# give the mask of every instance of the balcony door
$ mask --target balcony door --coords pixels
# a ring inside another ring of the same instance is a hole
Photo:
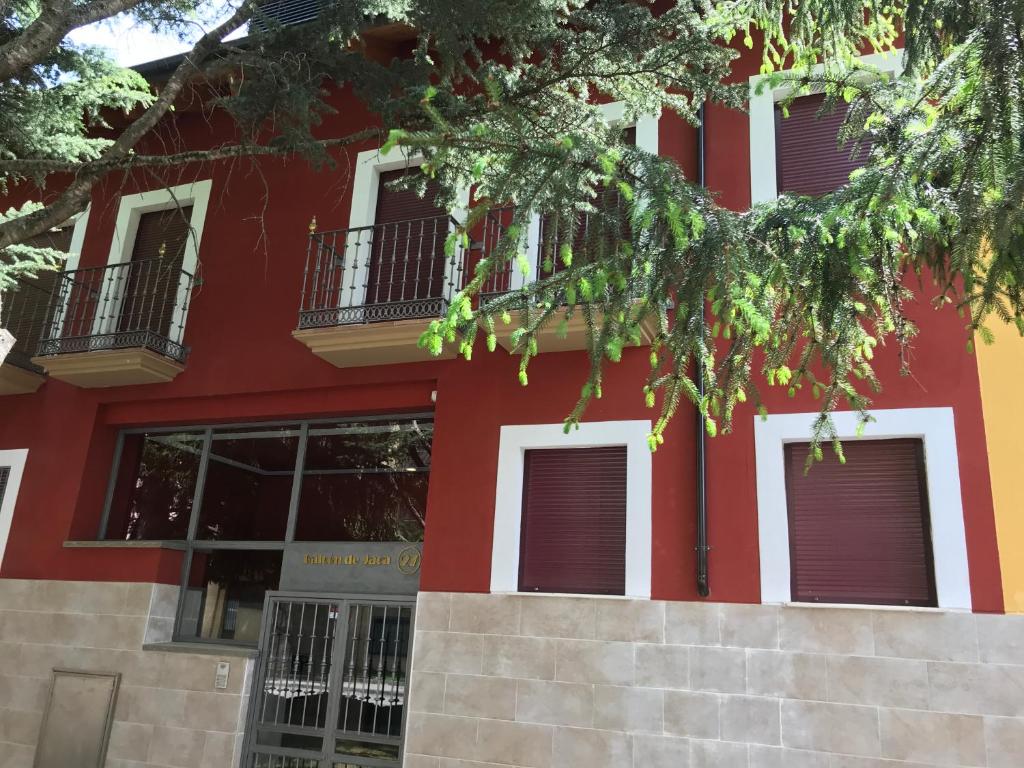
[[[449,272],[444,246],[450,230],[450,216],[435,203],[439,189],[436,183],[430,182],[422,199],[414,190],[395,190],[390,185],[407,173],[406,169],[380,173],[375,222],[372,234],[366,292],[367,320],[395,320],[441,314],[444,308],[441,299],[445,295]],[[380,311],[374,312],[369,307],[378,307]]]

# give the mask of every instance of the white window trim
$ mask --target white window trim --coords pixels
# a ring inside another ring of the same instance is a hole
[[[375,225],[381,174],[421,165],[425,159],[418,153],[409,155],[401,148],[395,148],[385,153],[377,149],[358,152],[353,183],[349,222],[349,230]],[[366,299],[365,292],[368,282],[366,278],[367,266],[370,260],[371,242],[359,237],[354,232],[349,232],[345,243],[346,269],[351,265],[349,253],[356,260],[356,268],[350,282],[345,278],[345,284],[358,286],[359,290],[342,290],[340,300],[340,306],[362,306]],[[459,191],[457,208],[450,213],[457,221],[464,221],[469,202],[469,189]],[[457,271],[460,265],[450,262],[446,264],[445,281],[456,286]]]
[[[652,457],[646,440],[651,428],[650,420],[625,420],[619,421],[587,422],[565,434],[562,424],[506,425],[501,427],[496,490],[490,590],[496,593],[518,592],[525,450],[552,448],[579,448],[623,445],[627,448],[625,597],[651,598],[652,525],[651,512],[652,486]]]
[[[777,182],[775,120],[775,103],[790,95],[794,89],[786,83],[774,89],[765,88],[758,94],[761,83],[767,80],[771,75],[757,75],[749,77],[749,137],[751,205],[778,199]],[[903,70],[903,48],[891,53],[879,53],[859,57],[858,62],[882,72],[895,74]],[[825,70],[822,64],[812,68],[812,74],[819,74]]]
[[[886,409],[870,411],[875,421],[868,424],[860,438],[856,436],[858,418],[856,412],[838,412],[832,416],[840,438],[845,442],[876,439],[920,438],[924,446],[934,570],[938,608],[953,610],[970,610],[972,606],[964,520],[953,409],[948,407],[932,408]],[[763,603],[787,603],[791,601],[790,549],[784,454],[785,443],[808,442],[817,413],[768,415],[766,420],[755,417],[755,448],[760,557],[761,598]]]
[[[70,220],[74,222],[72,236],[67,257],[62,271],[69,272],[78,268],[91,210],[91,203],[82,211]]]
[[[5,492],[0,502],[0,565],[2,565],[12,523],[18,494],[29,449],[14,449],[12,450],[0,450],[0,467],[10,469]]]
[[[140,219],[143,214],[158,211],[170,210],[191,205],[190,229],[183,254],[182,269],[194,277],[198,263],[198,254],[206,218],[213,180],[207,179],[187,184],[151,190],[121,197],[107,261],[108,266],[130,262]],[[187,310],[185,300],[188,288],[188,278],[183,274],[180,278],[172,319],[172,327],[184,328]],[[98,317],[95,322],[93,332],[98,334],[110,332],[116,328],[119,311],[109,312],[105,322]]]

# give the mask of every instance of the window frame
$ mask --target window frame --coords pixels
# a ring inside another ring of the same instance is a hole
[[[835,412],[833,418],[839,439],[843,441],[912,438],[923,442],[934,582],[938,609],[971,611],[972,605],[964,516],[953,408],[947,407],[871,410],[872,420],[858,436],[858,413],[850,411]],[[754,423],[761,602],[768,604],[794,604],[791,592],[791,555],[784,450],[785,443],[807,443],[818,412],[768,415],[765,419],[754,415]],[[897,605],[880,607],[900,609]],[[802,602],[798,605],[820,605]]]
[[[793,93],[793,87],[786,83],[774,88],[765,86],[771,75],[759,75],[749,76],[749,162],[751,205],[772,201],[778,198],[776,149],[775,104]],[[896,75],[903,70],[904,52],[902,48],[893,52],[872,54],[859,57],[857,61],[864,66],[873,68],[884,74]],[[819,64],[812,68],[812,74],[821,74],[825,67]],[[788,72],[793,70],[785,69],[779,72]]]
[[[633,420],[585,422],[566,433],[563,424],[503,425],[500,432],[491,561],[490,592],[495,593],[536,594],[563,594],[554,593],[520,592],[519,585],[525,451],[534,449],[625,446],[627,450],[626,513],[626,560],[625,597],[647,599],[651,597],[652,527],[652,459],[646,438],[652,427],[650,420]]]
[[[0,502],[0,566],[2,566],[12,524],[18,495],[29,451],[28,449],[12,449],[8,450],[0,450],[0,468],[8,469],[9,473]]]
[[[310,432],[329,424],[404,421],[423,419],[434,423],[434,413],[428,411],[308,419],[279,419],[271,421],[253,421],[128,428],[119,431],[96,540],[115,543],[123,540],[106,536],[126,436],[144,434],[170,434],[190,432],[203,434],[203,447],[198,469],[187,531],[185,539],[154,542],[183,552],[178,595],[171,641],[176,642],[196,643],[218,646],[230,645],[242,647],[253,647],[252,643],[231,640],[184,636],[180,634],[181,621],[185,606],[185,589],[195,551],[232,550],[258,550],[283,552],[290,544],[307,542],[295,539],[295,533],[305,460],[307,441]],[[271,428],[294,425],[299,437],[284,539],[278,540],[226,540],[197,538],[210,450],[215,430],[230,430],[262,427]],[[4,517],[0,514],[0,536]],[[0,465],[5,452],[0,451]]]

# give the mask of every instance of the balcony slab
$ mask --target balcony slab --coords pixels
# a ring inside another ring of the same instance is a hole
[[[559,334],[558,330],[563,316],[556,314],[552,319],[537,335],[538,353],[553,352],[578,351],[587,350],[587,326],[582,312],[578,309],[568,321],[565,334]],[[517,325],[504,326],[498,318],[495,323],[495,333],[498,344],[511,353],[518,349],[512,342],[512,335]],[[657,334],[657,317],[649,315],[640,323],[641,339],[641,346],[649,346]],[[602,317],[600,313],[595,313],[595,324],[600,324]]]
[[[457,346],[447,344],[442,355],[435,357],[427,350],[418,346],[418,341],[430,321],[422,319],[337,326],[293,331],[293,337],[308,347],[314,354],[337,367],[342,368],[448,359],[457,357]]]
[[[144,348],[129,348],[116,350],[100,350],[32,358],[33,363],[45,368],[50,377],[83,388],[100,388],[169,382],[184,370],[184,365]]]
[[[0,364],[0,396],[9,395],[31,394],[38,390],[45,381],[45,376],[19,367],[10,363]]]

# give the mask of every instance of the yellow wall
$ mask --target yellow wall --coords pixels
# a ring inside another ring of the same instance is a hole
[[[977,344],[977,349],[984,417],[1004,594],[1005,608],[1008,613],[1024,613],[1024,461],[1024,341],[1013,326],[994,320],[989,324],[997,340],[991,345]]]

